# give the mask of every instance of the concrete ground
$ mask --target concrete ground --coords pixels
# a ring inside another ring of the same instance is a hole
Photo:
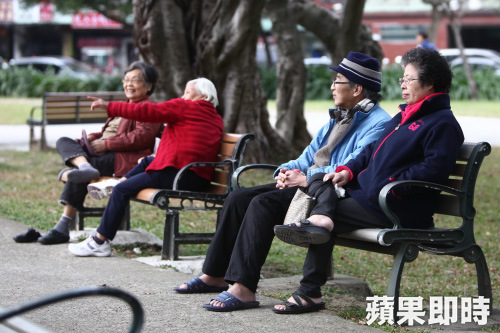
[[[81,258],[73,256],[67,249],[67,244],[44,246],[37,243],[21,244],[13,242],[12,237],[26,230],[26,225],[0,217],[0,252],[2,256],[0,263],[0,307],[9,308],[44,296],[87,286],[105,286],[118,288],[134,295],[141,303],[145,312],[145,321],[143,332],[292,332],[296,331],[335,332],[382,332],[375,328],[339,318],[324,311],[302,315],[278,315],[271,312],[272,306],[281,301],[261,295],[262,291],[296,290],[300,276],[261,280],[256,298],[261,304],[261,308],[227,313],[216,313],[207,311],[201,307],[217,294],[180,295],[171,289],[199,274],[203,258],[186,258],[180,261],[161,261],[159,257],[142,258],[134,260],[115,255],[104,258]],[[127,304],[116,299],[102,296],[88,297],[59,303],[26,313],[22,316],[55,332],[81,332],[86,331],[125,332],[131,320],[131,313]],[[350,277],[340,275],[327,283],[349,295],[367,295],[370,291],[364,281]],[[116,243],[150,242],[155,244],[160,240],[140,230],[133,230],[129,232],[119,232]],[[485,327],[475,324],[434,327],[427,326],[410,328],[420,331],[425,328],[431,332],[477,332]],[[500,325],[500,311],[496,310],[489,318],[488,325]],[[72,234],[73,239],[85,236],[81,234]]]

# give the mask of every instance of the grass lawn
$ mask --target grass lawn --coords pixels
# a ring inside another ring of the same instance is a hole
[[[26,124],[26,121],[29,117],[32,107],[37,106],[41,106],[42,102],[42,98],[12,98],[0,97],[0,124],[5,125],[13,125]],[[41,117],[41,113],[39,110],[35,113],[35,117]]]
[[[63,185],[55,181],[59,170],[63,167],[57,152],[25,152],[3,151],[0,155],[0,216],[29,225],[41,230],[49,230],[60,217],[63,208],[56,203]],[[426,301],[431,296],[469,296],[477,294],[475,268],[461,259],[447,256],[443,257],[421,253],[415,262],[406,264],[402,279],[401,296],[422,296]],[[498,190],[500,186],[500,148],[494,148],[492,154],[485,159],[477,183],[475,201],[477,212],[475,229],[477,242],[484,250],[490,270],[494,301],[500,299],[500,256],[500,234],[495,231],[500,221],[498,206]],[[389,256],[340,247],[336,247],[333,253],[335,274],[341,274],[357,277],[367,281],[374,294],[384,295],[392,261]],[[306,249],[294,246],[275,240],[262,271],[263,277],[267,278],[281,276],[300,275]],[[131,206],[132,228],[141,228],[153,233],[162,238],[164,213],[156,208],[133,202]],[[190,232],[199,232],[213,229],[215,216],[204,211],[181,215],[181,231]],[[364,310],[357,307],[337,309],[335,299],[343,296],[336,290],[325,288],[325,299],[329,311],[348,317],[356,316],[363,319]],[[206,253],[207,245],[181,245],[181,255],[193,255]],[[269,178],[257,173],[250,173],[248,187]],[[94,228],[98,225],[100,219],[89,219],[87,225]],[[444,220],[438,216],[437,223],[452,223],[457,221]],[[282,299],[290,294],[275,293],[271,295]],[[99,203],[90,198],[88,203],[94,205]]]

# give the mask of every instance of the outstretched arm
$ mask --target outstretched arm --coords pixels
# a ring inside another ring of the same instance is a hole
[[[91,108],[92,111],[96,109],[101,109],[105,111],[107,111],[108,103],[102,99],[95,97],[91,96],[87,96],[87,98],[93,101],[93,102],[90,108]]]

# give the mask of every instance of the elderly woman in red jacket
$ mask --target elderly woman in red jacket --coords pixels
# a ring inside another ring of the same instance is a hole
[[[162,124],[125,119],[118,116],[110,116],[100,132],[88,134],[83,145],[77,140],[66,137],[60,138],[55,145],[64,163],[68,168],[62,170],[59,175],[59,181],[62,177],[68,180],[59,199],[64,208],[61,218],[54,228],[41,237],[39,233],[31,228],[25,233],[13,238],[18,242],[28,242],[37,241],[42,244],[56,244],[69,242],[69,226],[77,211],[82,209],[87,193],[87,183],[102,176],[122,176],[131,170],[137,163],[138,159],[149,155],[153,152],[155,141]],[[131,64],[126,70],[123,85],[128,104],[135,105],[154,102],[149,98],[155,89],[158,73],[154,67],[143,62],[138,61]]]
[[[109,240],[114,238],[118,229],[129,199],[143,189],[148,188],[172,188],[174,179],[178,171],[187,164],[197,161],[216,161],[223,129],[223,121],[215,108],[218,104],[216,89],[212,82],[204,78],[200,78],[187,82],[183,97],[156,104],[132,104],[117,102],[109,102],[93,97],[88,97],[94,101],[91,107],[92,111],[97,108],[107,110],[109,116],[118,116],[139,121],[167,123],[162,135],[160,143],[155,157],[144,158],[138,165],[122,178],[121,182],[114,187],[99,226],[96,231],[81,243],[69,245],[69,251],[78,256],[109,256],[111,252]],[[210,184],[212,169],[202,168],[192,168],[187,176],[182,178],[179,185],[180,189],[191,190],[203,190]]]

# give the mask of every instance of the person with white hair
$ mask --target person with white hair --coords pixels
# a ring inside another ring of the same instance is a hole
[[[216,161],[223,130],[223,121],[216,109],[218,102],[216,89],[212,82],[204,78],[198,78],[187,83],[182,97],[156,104],[130,104],[119,102],[107,102],[101,99],[89,96],[92,101],[91,110],[100,109],[107,110],[109,116],[118,116],[129,119],[167,124],[163,132],[156,155],[144,158],[139,164],[121,178],[119,182],[113,189],[99,226],[85,241],[69,245],[68,250],[78,256],[111,256],[110,242],[115,236],[125,212],[125,208],[130,198],[145,188],[155,188],[172,189],[173,181],[178,171],[187,164],[198,161]],[[179,189],[200,191],[209,186],[213,170],[209,168],[193,168],[188,171],[189,175],[180,179]]]

